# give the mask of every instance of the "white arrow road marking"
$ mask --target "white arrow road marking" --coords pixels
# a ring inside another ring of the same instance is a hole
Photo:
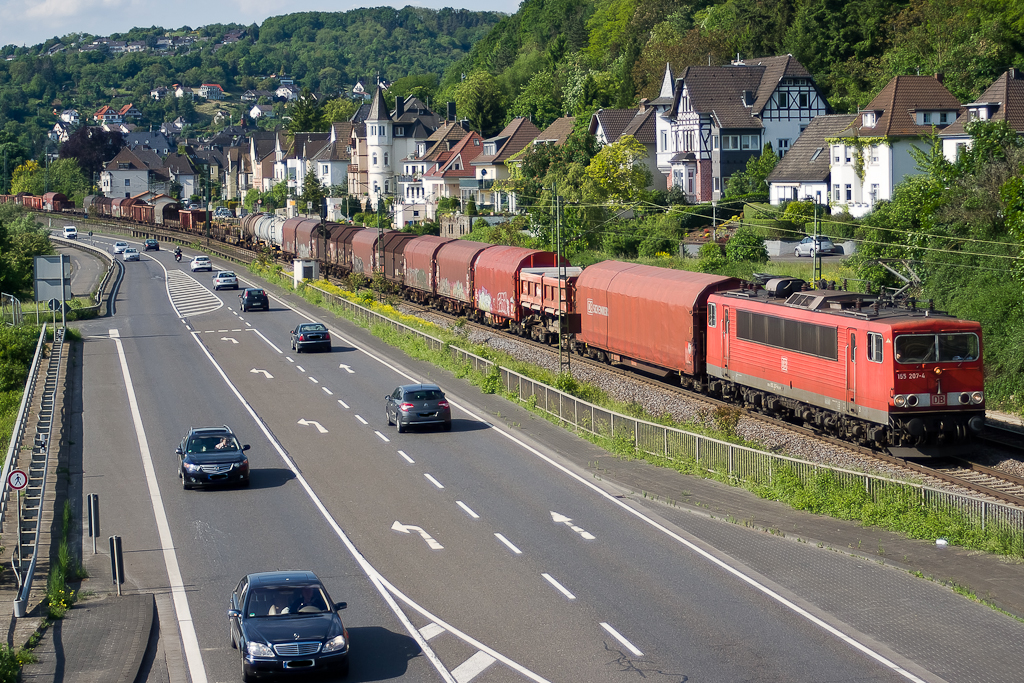
[[[580,527],[572,524],[572,519],[558,513],[551,511],[550,513],[554,522],[557,524],[565,524],[571,528],[575,532],[579,534],[583,538],[587,540],[594,540],[596,536],[594,536]]]
[[[443,549],[443,546],[431,537],[428,533],[418,526],[408,525],[404,525],[397,521],[395,521],[392,527],[393,530],[408,534],[412,531],[416,531],[427,543],[432,550],[439,550]]]
[[[340,367],[338,368],[346,370],[349,374],[354,374],[354,371],[347,365],[342,364],[338,366]]]
[[[316,421],[308,421],[305,419],[298,420],[298,424],[305,426],[312,425],[316,427],[318,431],[322,434],[329,431],[321,425]]]
[[[271,379],[274,377],[268,371],[254,368],[249,371],[254,374],[258,374],[260,373],[264,374],[267,379]]]
[[[240,343],[235,339],[231,337],[222,337],[221,340],[224,341],[230,341],[235,344],[236,344]]]
[[[481,673],[497,660],[483,651],[478,651],[451,672],[457,683],[468,683]]]
[[[643,653],[620,634],[615,629],[605,622],[601,622],[600,625],[605,630],[624,646],[632,652],[635,657],[642,657]]]

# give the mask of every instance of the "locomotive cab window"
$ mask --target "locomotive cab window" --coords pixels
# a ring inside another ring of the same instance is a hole
[[[867,351],[867,357],[869,361],[881,363],[883,360],[883,338],[881,334],[868,332],[867,335],[868,340]]]
[[[979,357],[979,340],[975,333],[952,333],[933,335],[901,335],[894,340],[896,362],[904,364],[943,362],[956,362],[973,361]]]
[[[713,303],[708,303],[708,312],[707,323],[709,328],[713,328],[717,326],[717,305]]]

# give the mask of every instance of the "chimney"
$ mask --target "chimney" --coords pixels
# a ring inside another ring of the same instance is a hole
[[[649,103],[649,98],[641,98],[639,105],[639,112],[641,113],[645,112]]]
[[[1010,80],[1014,80],[1018,78],[1018,70],[1015,68],[1011,67],[1008,71],[1008,77]]]
[[[405,111],[405,98],[399,95],[396,99],[396,110],[394,116],[395,119],[399,119],[404,115]]]
[[[456,102],[447,102],[447,109],[446,120],[451,121],[456,121]]]
[[[944,74],[940,72],[936,72],[934,75],[935,80],[936,80],[941,84],[943,83],[944,79]]]

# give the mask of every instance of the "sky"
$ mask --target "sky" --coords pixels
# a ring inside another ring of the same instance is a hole
[[[261,24],[268,17],[307,11],[342,12],[361,7],[388,5],[399,7],[410,5],[439,9],[449,7],[479,11],[496,11],[512,14],[517,11],[521,0],[425,0],[406,2],[383,2],[371,0],[294,0],[283,2],[276,0],[223,0],[211,3],[207,0],[177,0],[169,3],[164,0],[0,0],[0,45],[33,46],[54,37],[60,38],[72,32],[106,36],[112,33],[125,33],[134,27],[160,26],[166,29],[176,29],[186,25],[193,28],[216,23]]]

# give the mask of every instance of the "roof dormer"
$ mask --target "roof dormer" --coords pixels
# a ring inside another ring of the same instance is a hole
[[[878,122],[880,118],[881,112],[874,110],[865,110],[861,112],[862,122],[862,127],[873,128]]]

